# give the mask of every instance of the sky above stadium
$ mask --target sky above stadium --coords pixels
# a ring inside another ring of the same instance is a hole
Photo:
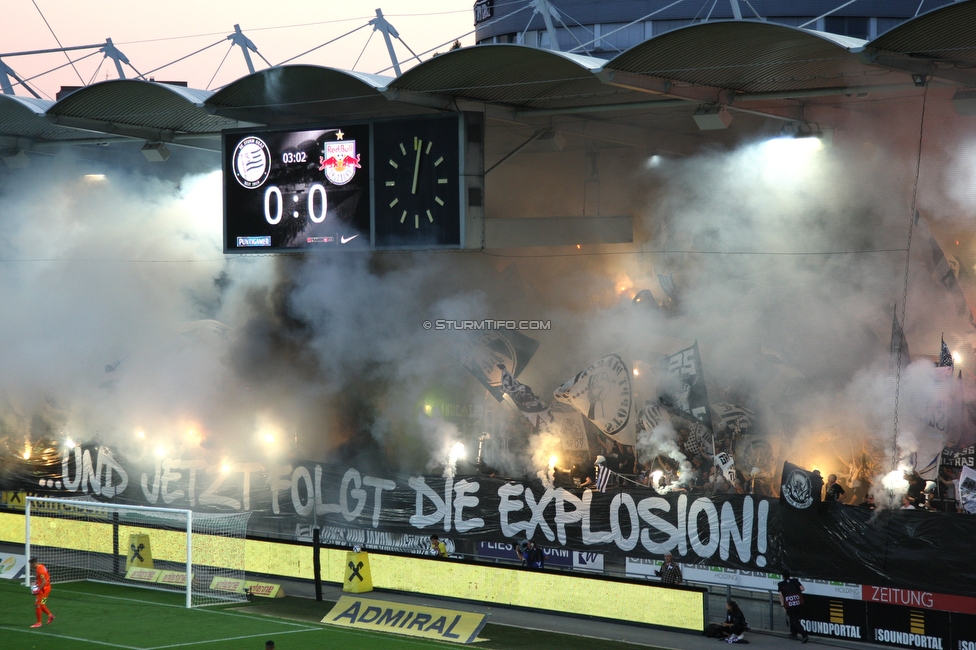
[[[391,63],[382,36],[364,25],[375,16],[374,9],[379,6],[406,45],[425,60],[459,36],[463,45],[473,44],[473,21],[472,0],[378,0],[374,4],[289,0],[283,3],[173,0],[162,3],[134,3],[122,0],[9,0],[3,4],[4,26],[0,54],[104,43],[108,37],[139,71],[144,74],[213,44],[209,49],[151,74],[157,80],[187,81],[190,87],[216,89],[248,73],[241,51],[225,39],[238,23],[264,57],[275,65],[362,26],[357,32],[292,61],[374,73],[390,68]],[[75,86],[118,77],[113,64],[94,49],[70,52],[73,68],[63,53],[25,56],[4,56],[2,60],[22,78],[27,79],[43,97],[52,99],[61,86]],[[410,51],[395,40],[395,47],[404,67],[409,67]],[[252,54],[256,70],[268,65]],[[127,78],[138,74],[126,66]],[[29,94],[18,86],[17,95]],[[38,76],[61,65],[59,70]]]

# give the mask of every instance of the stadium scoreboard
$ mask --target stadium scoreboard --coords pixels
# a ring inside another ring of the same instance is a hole
[[[229,129],[222,134],[224,221],[224,253],[256,253],[336,250],[459,248],[463,243],[462,175],[464,122],[458,114],[403,119],[282,128]]]

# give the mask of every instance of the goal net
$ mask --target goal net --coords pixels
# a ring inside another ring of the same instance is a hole
[[[172,509],[112,504],[83,500],[29,497],[26,501],[25,553],[47,567],[53,583],[86,580],[115,583],[183,593],[187,607],[245,600],[245,535],[249,513],[214,514]],[[33,572],[28,572],[26,583],[34,580]]]

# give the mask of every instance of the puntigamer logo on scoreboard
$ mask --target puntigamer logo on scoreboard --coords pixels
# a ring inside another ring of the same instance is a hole
[[[237,245],[239,248],[250,247],[271,247],[271,236],[239,236],[237,239]]]
[[[239,142],[234,152],[232,165],[235,177],[240,185],[248,189],[259,187],[267,180],[271,170],[271,157],[270,150],[262,139],[252,136],[248,136]]]

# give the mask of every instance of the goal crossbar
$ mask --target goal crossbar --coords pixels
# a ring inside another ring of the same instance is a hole
[[[78,579],[120,582],[120,529],[145,538],[145,546],[150,547],[150,537],[155,534],[165,554],[156,562],[170,568],[181,566],[185,572],[154,572],[151,554],[148,563],[148,575],[152,578],[161,573],[174,575],[184,583],[186,607],[213,602],[243,599],[244,543],[248,513],[217,514],[195,513],[191,510],[105,503],[89,500],[37,497],[27,497],[25,513],[25,557],[29,560],[41,548],[46,560],[59,568],[59,581]],[[240,593],[216,591],[221,586],[206,581],[206,577],[230,578],[241,583]],[[130,562],[146,562],[140,554],[144,546],[131,544],[133,557],[125,550],[126,579]],[[194,555],[194,540],[211,549],[203,564]],[[29,585],[32,578],[29,569],[24,580]],[[175,546],[182,541],[185,548],[180,552]],[[110,525],[111,543],[106,539]],[[152,583],[137,585],[153,587]],[[111,567],[105,566],[109,557]]]

